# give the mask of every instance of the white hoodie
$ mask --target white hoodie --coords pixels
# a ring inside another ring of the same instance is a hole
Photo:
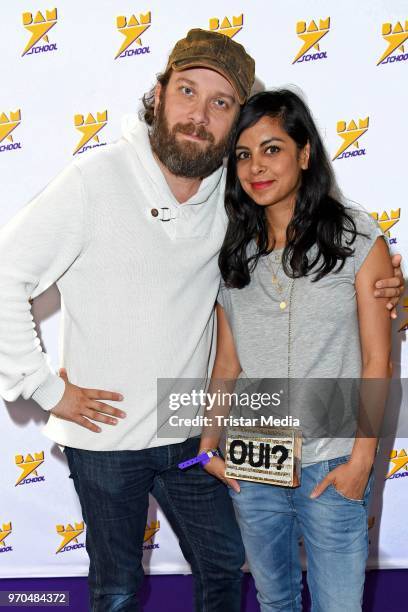
[[[59,444],[90,450],[136,450],[183,440],[157,437],[156,405],[165,399],[157,396],[157,378],[202,378],[206,376],[213,330],[213,309],[219,285],[218,254],[227,227],[223,202],[225,174],[222,167],[203,181],[197,193],[184,204],[178,204],[152,154],[146,125],[134,116],[124,122],[124,137],[117,142],[75,159],[44,191],[18,213],[0,232],[0,394],[10,402],[20,396],[34,398],[46,411],[56,405],[63,395],[64,383],[50,366],[35,330],[28,299],[39,295],[55,282],[62,296],[60,366],[67,368],[69,381],[82,387],[111,390],[124,394],[123,402],[107,402],[126,411],[128,416],[115,426],[99,423],[103,432],[97,433],[51,415],[43,433]],[[151,214],[152,209],[160,210],[157,218]]]

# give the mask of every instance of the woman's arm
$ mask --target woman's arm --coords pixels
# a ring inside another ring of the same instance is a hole
[[[217,345],[216,354],[211,379],[207,393],[231,393],[235,384],[236,379],[240,373],[242,368],[239,362],[231,329],[222,306],[217,304],[216,310],[217,314]],[[217,416],[224,417],[228,415],[231,406],[216,403],[208,415],[212,422],[211,426],[204,427],[201,438],[199,454],[207,449],[217,448],[223,431],[223,426],[219,425],[215,417]],[[225,463],[220,457],[213,457],[205,467],[206,471],[219,478],[238,492],[240,487],[236,481],[225,477]]]
[[[316,497],[322,493],[329,484],[333,484],[343,495],[352,499],[362,499],[367,482],[375,457],[378,436],[381,426],[391,370],[390,356],[391,350],[391,321],[385,306],[387,298],[375,298],[371,289],[378,278],[384,278],[392,273],[392,266],[388,248],[383,238],[379,237],[376,241],[357,274],[355,283],[357,297],[358,315],[362,360],[359,419],[357,433],[349,462],[334,469],[314,490],[311,497]]]
[[[391,260],[385,240],[379,237],[375,244],[361,267],[356,276],[356,287],[360,338],[362,357],[362,369],[361,376],[362,380],[359,428],[352,452],[351,461],[366,465],[369,473],[374,461],[377,441],[381,426],[388,388],[388,380],[391,376],[392,365],[390,360],[391,352],[391,322],[383,307],[386,298],[379,299],[372,296],[372,282],[393,270]]]

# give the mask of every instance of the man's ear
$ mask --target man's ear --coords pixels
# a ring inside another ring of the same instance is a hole
[[[161,83],[158,82],[155,87],[154,96],[154,116],[156,116],[160,102],[160,98],[162,91],[162,87]]]
[[[302,170],[304,170],[308,169],[309,165],[310,151],[310,144],[308,141],[301,153],[301,166]]]

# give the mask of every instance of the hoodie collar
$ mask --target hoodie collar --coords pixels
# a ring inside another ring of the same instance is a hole
[[[166,200],[178,206],[194,205],[205,204],[220,184],[222,178],[225,173],[223,167],[219,168],[209,176],[202,180],[199,189],[194,195],[181,205],[174,196],[153,154],[150,143],[149,136],[149,129],[146,123],[139,118],[137,114],[131,114],[124,117],[122,121],[122,129],[123,137],[131,144],[153,187],[159,193],[161,197],[166,196]]]

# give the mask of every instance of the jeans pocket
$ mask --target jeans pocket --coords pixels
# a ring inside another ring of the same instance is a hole
[[[346,496],[337,489],[336,488],[332,483],[330,487],[335,493],[335,494],[339,496],[346,501],[352,503],[363,505],[364,503],[364,498],[362,499],[358,499],[350,498]]]
[[[373,479],[373,470],[371,470],[364,493],[362,499],[356,499],[348,497],[341,492],[336,488],[334,484],[329,484],[329,489],[336,495],[342,499],[352,504],[364,505],[367,503],[369,496]],[[344,456],[338,457],[327,461],[328,467],[328,472],[330,472],[340,465],[342,465],[348,462],[350,458],[350,455],[346,455]]]

